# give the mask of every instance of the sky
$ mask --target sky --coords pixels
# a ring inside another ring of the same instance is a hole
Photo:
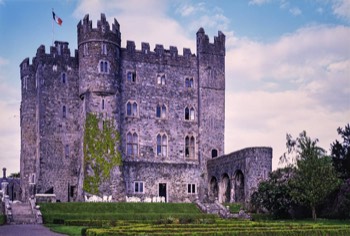
[[[57,1],[39,0],[0,0],[0,168],[6,167],[9,174],[18,172],[20,167],[20,111],[21,93],[19,65],[27,56],[32,60],[39,45],[45,45],[47,54],[53,40],[68,41],[72,56],[77,46],[76,26],[85,14],[89,14],[95,28],[101,12],[105,13],[109,22],[116,18],[121,25],[122,47],[126,46],[127,39],[135,41],[137,50],[141,48],[141,42],[149,42],[152,50],[156,44],[163,44],[165,48],[176,45],[181,53],[183,48],[191,48],[192,53],[196,53],[196,32],[202,26],[212,42],[220,30],[226,35],[226,61],[225,154],[247,147],[256,146],[268,146],[273,148],[273,169],[280,167],[279,158],[286,150],[286,134],[290,133],[294,138],[305,129],[310,137],[319,139],[319,145],[329,152],[331,143],[342,138],[337,133],[337,128],[350,123],[350,0],[172,0],[77,0],[61,0]],[[52,24],[52,8],[63,21],[62,25]]]

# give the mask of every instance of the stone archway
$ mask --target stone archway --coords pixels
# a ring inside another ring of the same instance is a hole
[[[234,196],[235,202],[243,202],[245,201],[245,197],[244,180],[244,176],[242,171],[241,170],[237,170],[235,173],[234,180]]]
[[[222,177],[220,182],[219,191],[219,202],[223,203],[227,203],[230,202],[231,199],[230,198],[231,188],[230,179],[228,175],[228,174],[224,173]]]
[[[218,198],[218,182],[216,178],[216,177],[213,176],[210,181],[209,200],[213,202]]]

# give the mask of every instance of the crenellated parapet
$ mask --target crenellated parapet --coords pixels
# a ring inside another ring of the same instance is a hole
[[[194,63],[196,58],[195,54],[193,54],[189,48],[184,48],[182,55],[178,53],[178,50],[176,46],[170,46],[168,50],[161,44],[156,44],[154,50],[151,52],[149,43],[143,42],[141,44],[141,50],[137,50],[134,41],[130,41],[128,40],[126,44],[126,48],[122,49],[123,53],[123,59],[128,60],[135,60],[141,62],[146,62],[153,63],[156,61],[170,65],[187,65],[190,63]]]
[[[92,22],[93,21],[89,20],[89,15],[87,14],[82,21],[79,22],[77,26],[78,30],[78,47],[82,44],[88,42],[95,41],[99,41],[111,43],[117,45],[115,46],[120,46],[121,40],[120,26],[117,20],[115,18],[113,23],[111,28],[106,18],[105,14],[101,14],[101,18],[97,22],[97,28],[93,28],[92,26]]]
[[[225,35],[220,31],[218,32],[218,36],[214,36],[214,43],[210,43],[208,35],[206,35],[204,29],[200,28],[197,33],[197,54],[201,53],[217,55],[225,56]]]

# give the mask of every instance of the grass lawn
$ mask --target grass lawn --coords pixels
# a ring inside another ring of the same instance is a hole
[[[194,204],[148,203],[50,203],[46,204],[40,204],[45,224],[54,231],[74,236],[81,235],[82,228],[86,228],[86,235],[91,236],[122,235],[238,235],[242,236],[247,235],[294,235],[350,235],[350,220],[345,221],[333,220],[319,220],[315,221],[309,220],[296,221],[290,220],[257,220],[253,221],[239,220],[234,219],[226,220],[221,219],[215,216],[201,213]],[[238,206],[232,206],[237,210]]]

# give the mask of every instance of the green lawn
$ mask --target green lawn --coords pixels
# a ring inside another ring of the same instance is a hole
[[[257,220],[253,221],[237,220],[233,219],[229,220],[224,220],[214,216],[201,213],[194,204],[146,203],[49,203],[40,205],[46,226],[50,227],[53,231],[76,236],[81,235],[82,230],[86,231],[86,235],[91,236],[122,235],[238,235],[242,236],[247,235],[318,235],[350,235],[350,221],[321,220],[315,221],[308,220],[298,221],[287,220],[283,221],[269,220]],[[237,210],[238,206],[232,206]]]

